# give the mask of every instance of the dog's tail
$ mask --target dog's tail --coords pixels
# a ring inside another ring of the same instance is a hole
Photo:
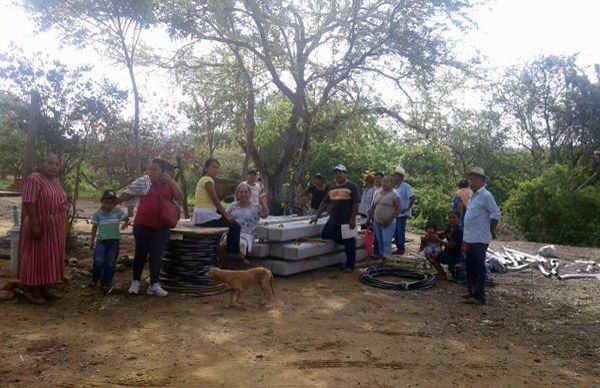
[[[271,272],[270,275],[269,279],[272,292],[272,295],[275,295],[273,285],[273,275]]]

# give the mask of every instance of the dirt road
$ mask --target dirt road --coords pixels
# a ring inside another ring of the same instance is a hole
[[[0,386],[7,387],[300,387],[596,387],[600,381],[600,307],[599,300],[600,282],[580,280],[562,282],[543,278],[536,270],[497,276],[497,286],[488,292],[489,305],[482,307],[463,305],[460,299],[465,290],[452,282],[439,282],[428,291],[383,291],[358,282],[358,274],[344,274],[333,268],[275,280],[275,300],[266,307],[258,307],[259,293],[254,290],[245,295],[243,309],[226,309],[227,296],[197,297],[172,294],[163,299],[144,296],[134,297],[124,294],[130,278],[130,268],[117,274],[118,291],[106,297],[88,286],[89,278],[78,273],[89,267],[91,260],[84,251],[78,268],[69,270],[73,279],[57,288],[65,297],[47,306],[33,306],[18,299],[0,303]],[[600,258],[600,250],[560,247],[564,260]],[[540,245],[511,241],[511,247],[533,252]],[[0,287],[7,279],[8,261],[2,260],[0,264]]]

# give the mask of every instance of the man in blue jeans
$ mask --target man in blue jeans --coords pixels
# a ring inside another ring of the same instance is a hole
[[[396,220],[396,228],[394,236],[395,242],[397,249],[396,253],[403,256],[405,252],[405,233],[407,220],[413,215],[411,210],[415,201],[415,196],[411,186],[405,181],[406,173],[402,166],[398,165],[393,173],[394,185],[394,190],[398,195],[400,199],[401,212],[400,213]]]
[[[484,286],[486,274],[485,261],[488,246],[492,239],[496,237],[495,231],[501,216],[500,210],[496,203],[493,195],[486,189],[485,185],[487,178],[483,169],[475,166],[467,175],[470,187],[474,192],[468,204],[464,220],[463,240],[466,245],[466,263],[468,286],[468,294],[464,295],[465,303],[482,305],[486,303]]]

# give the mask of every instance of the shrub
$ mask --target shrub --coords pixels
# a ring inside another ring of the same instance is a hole
[[[600,246],[600,190],[593,186],[584,186],[588,177],[583,171],[566,167],[561,165],[555,165],[537,178],[523,182],[511,193],[508,199],[504,204],[505,219],[508,224],[516,228],[532,241],[556,243]]]

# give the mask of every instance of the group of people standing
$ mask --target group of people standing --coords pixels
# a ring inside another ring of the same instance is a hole
[[[114,191],[105,190],[100,199],[100,206],[92,216],[92,236],[89,248],[94,251],[92,281],[95,286],[98,282],[108,294],[112,289],[112,282],[120,247],[120,230],[129,225],[129,219],[117,205],[138,198],[139,202],[133,225],[133,235],[135,243],[132,280],[128,293],[139,294],[141,290],[141,278],[145,263],[149,263],[150,283],[146,294],[162,297],[169,295],[160,285],[160,274],[162,255],[170,236],[171,221],[165,219],[166,206],[180,206],[185,199],[181,189],[174,179],[176,169],[169,162],[156,157],[149,163],[145,174],[131,182],[118,197]],[[23,190],[23,231],[21,237],[19,281],[28,289],[26,295],[32,303],[42,304],[59,296],[51,291],[51,285],[61,282],[64,276],[64,257],[67,238],[67,197],[58,178],[61,166],[60,159],[55,155],[49,154],[43,157],[39,171],[26,178]],[[267,217],[269,213],[264,189],[260,189],[254,172],[249,172],[249,179],[239,184],[235,194],[235,201],[225,209],[216,194],[214,178],[218,175],[220,166],[218,160],[210,159],[205,162],[201,177],[196,189],[195,206],[192,220],[195,225],[205,227],[228,227],[226,252],[232,259],[241,258],[240,239],[247,241],[247,250],[251,249],[253,231],[261,217]]]
[[[110,293],[119,250],[119,225],[127,226],[130,220],[116,205],[136,197],[140,200],[133,226],[135,253],[133,263],[133,279],[128,293],[137,294],[141,291],[141,277],[145,263],[149,261],[150,281],[147,294],[165,297],[169,293],[161,287],[159,280],[162,254],[169,239],[170,227],[163,217],[166,204],[181,204],[185,199],[182,191],[174,179],[174,167],[165,160],[156,158],[148,166],[147,173],[129,184],[119,197],[112,191],[104,191],[101,200],[101,205],[92,218],[93,232],[90,246],[94,251],[93,283],[99,282]],[[346,167],[340,163],[333,169],[335,184],[330,188],[321,174],[314,174],[312,185],[305,191],[311,198],[311,222],[315,223],[327,211],[329,217],[322,231],[322,238],[332,240],[344,246],[346,259],[343,269],[347,272],[354,271],[356,258],[356,216],[360,214],[366,217],[365,227],[373,227],[375,234],[375,255],[385,260],[392,255],[392,239],[396,243],[396,254],[405,254],[405,232],[407,220],[411,217],[415,196],[411,186],[405,181],[406,171],[398,165],[390,177],[383,174],[368,175],[365,180],[366,187],[362,196],[357,185],[348,180]],[[56,155],[49,154],[43,158],[39,172],[26,177],[23,192],[23,224],[21,243],[20,281],[28,290],[27,296],[34,303],[40,304],[59,297],[50,290],[51,285],[62,281],[64,274],[64,259],[67,231],[67,197],[59,181],[60,161]],[[254,230],[260,219],[269,215],[266,191],[256,178],[256,171],[249,171],[248,180],[239,184],[235,193],[235,201],[225,208],[217,195],[214,178],[219,174],[220,164],[217,159],[208,159],[204,164],[201,177],[196,187],[194,211],[192,217],[193,224],[202,227],[227,227],[226,254],[232,259],[241,259],[252,246]],[[451,211],[448,219],[449,229],[444,237],[432,237],[433,242],[443,244],[445,252],[454,257],[460,252],[465,252],[469,287],[468,299],[474,303],[485,304],[485,256],[500,216],[500,211],[491,193],[485,189],[486,176],[482,168],[474,168],[467,175],[468,185],[473,193],[466,205],[461,198],[461,211]],[[444,256],[430,255],[435,263],[443,262]],[[240,248],[240,241],[245,242],[245,250]]]
[[[365,176],[365,188],[361,198],[357,185],[347,180],[347,169],[341,164],[334,168],[335,187],[328,187],[322,175],[315,174],[311,185],[305,191],[305,195],[311,196],[311,212],[314,216],[312,222],[316,222],[325,211],[329,211],[329,219],[322,230],[322,238],[332,240],[345,246],[346,262],[343,269],[350,273],[354,268],[356,256],[355,239],[350,235],[344,236],[344,225],[351,229],[356,229],[356,215],[366,217],[365,228],[373,228],[375,233],[374,256],[385,262],[392,254],[392,242],[396,245],[396,254],[404,255],[406,242],[405,236],[407,220],[411,217],[416,197],[412,188],[405,180],[406,172],[402,166],[397,166],[389,177],[381,173]],[[437,271],[439,280],[448,278],[441,264],[447,264],[451,270],[458,263],[466,260],[468,292],[464,297],[466,302],[482,305],[486,303],[484,286],[486,273],[485,262],[487,249],[492,239],[496,237],[495,231],[501,214],[493,196],[485,187],[487,176],[482,168],[476,167],[468,171],[466,179],[461,180],[447,219],[447,229],[441,234],[434,228],[428,228],[422,240],[422,250]]]

